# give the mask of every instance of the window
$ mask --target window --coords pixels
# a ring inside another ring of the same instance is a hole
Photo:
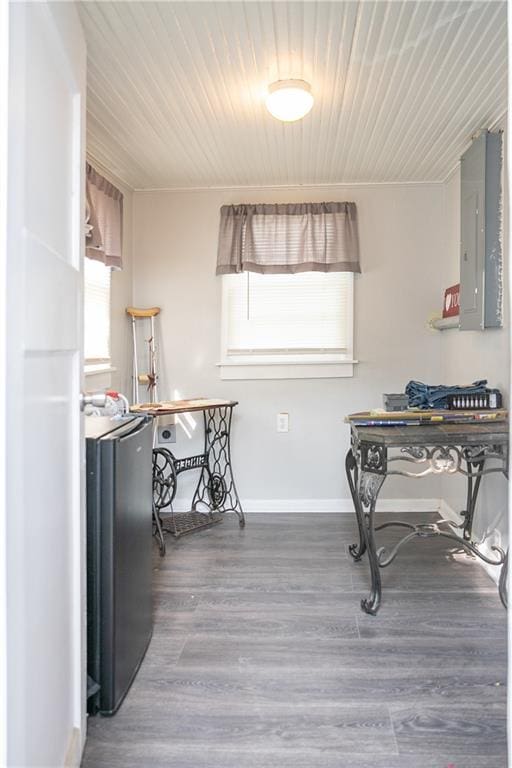
[[[86,366],[108,366],[110,362],[110,295],[111,269],[101,262],[84,258],[84,353]]]
[[[252,271],[222,276],[222,333],[221,370],[222,378],[282,378],[352,376],[353,358],[353,272],[305,272],[297,274],[259,274]]]
[[[314,203],[250,204],[221,206],[216,274],[222,278],[222,325],[221,378],[305,378],[351,376],[353,372],[353,272],[360,272],[357,209],[354,202],[322,202]]]

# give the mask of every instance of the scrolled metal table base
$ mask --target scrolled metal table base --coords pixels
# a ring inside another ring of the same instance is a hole
[[[233,477],[231,464],[230,435],[233,405],[222,406],[203,410],[204,428],[204,450],[200,454],[179,459],[174,456],[170,450],[161,447],[153,449],[153,521],[161,555],[165,554],[164,532],[171,533],[176,539],[180,536],[221,522],[223,513],[234,512],[237,516],[240,527],[245,527],[245,518]],[[190,512],[182,513],[172,513],[172,502],[176,494],[178,475],[189,470],[200,470],[200,474],[193,498]],[[167,509],[171,514],[165,515]]]
[[[443,537],[456,542],[460,546],[469,552],[491,565],[502,565],[505,561],[505,553],[503,549],[494,545],[490,548],[499,554],[498,560],[492,560],[479,551],[477,547],[464,539],[448,531],[444,531],[439,528],[439,524],[446,523],[450,524],[448,520],[443,520],[438,523],[433,523],[419,524],[414,526],[397,521],[391,521],[378,527],[374,530],[380,530],[385,527],[396,526],[409,527],[411,532],[398,541],[388,554],[385,547],[380,547],[376,552],[378,564],[382,568],[386,567],[392,563],[403,545],[417,537],[424,538],[439,537]]]
[[[206,504],[213,512],[234,512],[237,516],[241,528],[245,527],[245,518],[234,480],[232,470],[230,446],[230,435],[233,406],[227,406],[222,408],[207,410],[203,412],[204,422],[204,453],[205,461],[192,502],[192,509],[195,510],[199,504]]]
[[[454,542],[459,546],[490,565],[502,566],[499,584],[499,594],[503,604],[507,605],[507,554],[499,547],[490,547],[497,556],[494,560],[481,552],[471,539],[476,504],[482,476],[494,472],[507,473],[507,447],[506,443],[464,446],[448,445],[425,445],[400,446],[400,453],[396,456],[388,453],[387,445],[376,442],[364,442],[357,429],[353,427],[350,447],[345,460],[346,474],[357,520],[359,540],[348,548],[354,561],[360,561],[364,554],[368,554],[371,582],[370,595],[361,601],[362,611],[375,616],[381,604],[382,590],[380,569],[388,566],[394,561],[402,547],[415,538],[442,537]],[[399,475],[415,478],[442,473],[466,475],[467,481],[466,509],[461,513],[463,520],[458,527],[451,520],[442,520],[435,523],[412,524],[402,521],[389,521],[380,525],[375,526],[375,510],[378,496],[387,475]],[[375,532],[391,526],[404,528],[409,531],[389,551],[384,547],[376,548]],[[421,465],[419,471],[395,470],[389,468],[395,460]],[[486,467],[486,459],[496,459],[499,466]],[[462,530],[461,537],[452,531],[455,526]],[[442,525],[449,525],[452,530],[443,530]]]

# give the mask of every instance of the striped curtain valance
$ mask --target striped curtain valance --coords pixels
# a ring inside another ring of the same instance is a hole
[[[86,164],[86,257],[102,262],[107,266],[118,269],[122,269],[122,222],[123,196],[120,191],[89,164]]]
[[[216,274],[220,275],[248,271],[263,273],[295,273],[309,271],[331,272],[336,271],[360,272],[359,255],[359,245],[356,204],[352,202],[324,202],[318,203],[270,204],[246,204],[222,206],[221,211]]]

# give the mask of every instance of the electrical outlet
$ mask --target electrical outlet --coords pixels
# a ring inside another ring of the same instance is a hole
[[[277,432],[289,432],[289,414],[284,412],[277,414]]]
[[[158,427],[158,444],[167,443],[176,443],[176,424],[169,424],[164,426]]]

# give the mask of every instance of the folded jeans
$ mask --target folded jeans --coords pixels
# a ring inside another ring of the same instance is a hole
[[[488,380],[479,380],[474,382],[469,386],[430,385],[416,381],[409,381],[405,389],[409,402],[409,407],[415,407],[429,409],[442,409],[448,407],[448,396],[453,395],[462,395],[460,396],[479,394],[485,394],[488,390],[486,386]]]

